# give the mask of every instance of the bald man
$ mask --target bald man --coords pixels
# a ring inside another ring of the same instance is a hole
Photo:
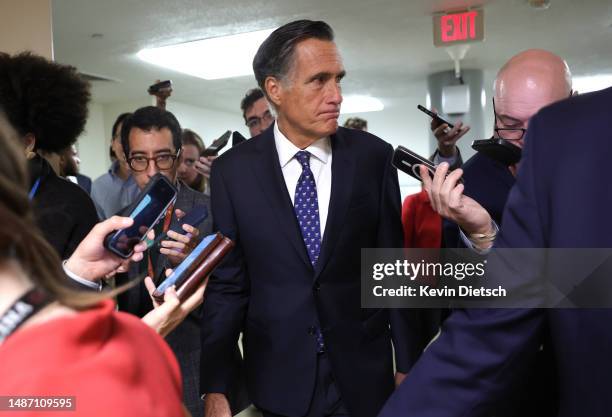
[[[450,221],[445,223],[444,238],[447,247],[469,247],[483,253],[491,247],[502,220],[502,215],[510,189],[513,185],[519,163],[508,165],[478,152],[464,164],[463,171],[458,171],[447,182],[443,181],[449,164],[441,164],[439,174],[429,188],[432,206],[441,216]],[[572,91],[571,74],[565,61],[555,54],[544,50],[530,49],[514,56],[500,69],[495,80],[493,101],[494,113],[494,137],[504,139],[507,144],[521,148],[530,120],[541,108],[570,96]],[[449,134],[461,135],[461,130],[454,129],[446,134],[439,128],[434,131],[441,144],[444,140],[441,136]],[[465,186],[453,184],[463,175]]]
[[[433,417],[504,416],[536,416],[543,417],[556,415],[557,408],[555,372],[546,328],[542,328],[529,351],[512,351],[512,341],[524,328],[511,329],[505,339],[495,339],[490,330],[504,327],[506,323],[495,323],[489,310],[461,310],[458,315],[455,310],[446,321],[441,334],[425,353],[400,388],[387,403],[380,417],[394,417],[408,415]],[[423,172],[424,187],[428,192],[433,209],[445,218],[444,237],[447,246],[469,247],[484,255],[491,247],[502,220],[502,214],[520,162],[510,166],[478,152],[464,164],[463,169],[457,169],[447,176],[449,163],[440,164],[432,180]],[[511,145],[522,149],[530,120],[541,108],[570,96],[572,91],[570,70],[560,57],[547,51],[533,49],[516,54],[498,72],[494,86],[494,137],[504,139]],[[526,355],[522,365],[514,368],[515,376],[522,381],[499,379],[508,356],[515,357],[521,354]],[[460,340],[453,335],[456,327],[468,329],[469,336]],[[477,339],[490,341],[481,351],[472,342]],[[463,134],[459,128],[446,133],[437,128],[435,135]],[[463,175],[464,184],[457,183]],[[445,139],[438,136],[440,144]]]

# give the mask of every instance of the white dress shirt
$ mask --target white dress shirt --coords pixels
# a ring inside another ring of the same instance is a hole
[[[310,162],[310,168],[313,174],[316,185],[321,229],[320,232],[322,240],[324,235],[330,200],[332,173],[331,169],[332,161],[332,153],[330,139],[329,137],[325,137],[318,140],[303,150],[311,153]],[[302,149],[297,147],[279,130],[278,123],[274,123],[274,138],[281,168],[287,189],[291,198],[292,204],[294,204],[296,186],[299,178],[302,172],[302,166],[294,156]]]

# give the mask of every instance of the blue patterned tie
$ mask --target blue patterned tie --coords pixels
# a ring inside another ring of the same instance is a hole
[[[302,166],[302,172],[299,178],[296,186],[294,202],[294,209],[311,264],[314,266],[318,259],[320,251],[321,241],[320,223],[317,192],[315,180],[309,165],[310,153],[306,151],[300,151],[296,153],[295,157]],[[323,353],[325,349],[323,336],[319,327],[313,328],[316,339],[318,353]]]
[[[313,266],[315,265],[319,256],[321,243],[320,223],[317,193],[314,177],[309,165],[310,153],[306,151],[300,151],[296,153],[295,157],[302,166],[302,172],[298,180],[295,192],[294,205],[295,213],[299,224],[303,239],[307,249],[309,258]]]

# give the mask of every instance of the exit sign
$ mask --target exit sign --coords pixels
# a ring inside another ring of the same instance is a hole
[[[484,12],[481,8],[468,11],[450,13],[439,15],[433,15],[433,25],[434,45],[437,47],[480,41],[484,40]]]

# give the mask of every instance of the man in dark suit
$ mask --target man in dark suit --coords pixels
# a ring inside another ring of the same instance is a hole
[[[546,324],[550,329],[558,372],[559,404],[558,416],[567,417],[601,417],[610,415],[612,400],[609,394],[611,361],[610,356],[612,311],[591,309],[544,310],[522,309],[496,309],[492,310],[458,310],[448,319],[440,336],[427,350],[412,370],[410,375],[389,401],[380,416],[385,417],[409,415],[434,417],[451,416],[484,416],[490,408],[511,386],[533,357]],[[512,189],[505,209],[502,227],[494,246],[501,248],[612,248],[612,227],[609,220],[612,207],[612,193],[607,181],[609,156],[612,151],[612,120],[609,115],[609,107],[612,100],[612,88],[598,92],[574,97],[545,108],[531,120],[516,184]],[[523,273],[513,275],[517,285],[532,282],[555,268],[554,264],[532,263],[525,259],[526,265],[508,262],[500,255],[499,261],[488,265],[497,272],[507,272],[518,267]],[[604,284],[599,291],[607,292],[610,284]]]
[[[369,133],[339,128],[337,121],[342,100],[340,82],[345,73],[330,27],[326,23],[301,20],[278,28],[260,47],[252,65],[258,82],[277,114],[277,122],[260,135],[232,149],[215,160],[210,180],[215,227],[236,241],[236,247],[210,278],[203,311],[201,391],[205,396],[205,414],[210,417],[229,416],[226,393],[233,378],[245,367],[250,398],[265,416],[375,416],[394,387],[390,325],[394,338],[398,370],[405,373],[422,348],[406,340],[417,335],[402,326],[412,325],[395,311],[362,309],[360,305],[360,248],[401,247],[400,198],[397,174],[391,163],[393,147]],[[232,350],[244,330],[244,364],[236,360]]]
[[[461,171],[455,172],[445,183],[441,172],[430,188],[432,207],[445,218],[443,235],[446,247],[470,247],[485,254],[493,244],[493,240],[502,222],[502,215],[519,163],[508,166],[484,154],[478,153],[465,163]],[[568,67],[561,58],[547,51],[532,49],[513,56],[499,71],[495,81],[494,100],[494,136],[507,139],[511,144],[522,148],[524,134],[529,125],[531,117],[541,108],[556,101],[569,97],[571,93],[571,78]],[[552,353],[545,335],[540,343],[545,347],[539,350],[531,368],[529,383],[519,392],[507,393],[507,402],[499,402],[494,414],[501,416],[546,416],[554,414],[556,402],[555,381],[556,374],[553,363]],[[464,184],[455,188],[453,181],[463,173]]]
[[[191,189],[177,179],[177,169],[180,164],[181,134],[181,127],[172,113],[150,105],[137,110],[123,121],[121,135],[122,145],[133,177],[140,190],[144,189],[152,177],[158,173],[165,175],[178,189],[178,195],[174,205],[154,229],[156,237],[167,231],[167,238],[149,248],[141,262],[131,264],[128,274],[130,279],[147,275],[151,276],[158,285],[164,277],[165,268],[174,268],[191,252],[199,235],[209,235],[212,231],[212,222],[209,197]],[[176,355],[181,369],[185,404],[193,416],[201,415],[201,402],[199,394],[200,325],[201,315],[201,308],[197,308],[167,336],[166,340]],[[143,282],[118,297],[121,309],[142,317],[154,307]],[[180,234],[168,229],[177,224],[180,216],[188,212],[196,205],[206,205],[210,216],[197,228],[187,224],[183,225],[184,234]]]
[[[514,184],[518,163],[509,166],[486,155],[478,153],[467,161],[457,175],[462,175],[465,183],[459,193],[452,194],[449,188],[441,184],[432,191],[432,207],[449,222],[445,222],[444,231],[446,246],[466,246],[485,251],[492,246],[492,239],[501,223],[503,211],[510,188]],[[529,120],[539,109],[556,101],[569,97],[571,93],[571,75],[566,64],[559,56],[543,50],[531,49],[522,52],[512,57],[499,71],[496,78],[494,90],[494,137],[501,138],[522,149],[524,135],[529,125]]]

